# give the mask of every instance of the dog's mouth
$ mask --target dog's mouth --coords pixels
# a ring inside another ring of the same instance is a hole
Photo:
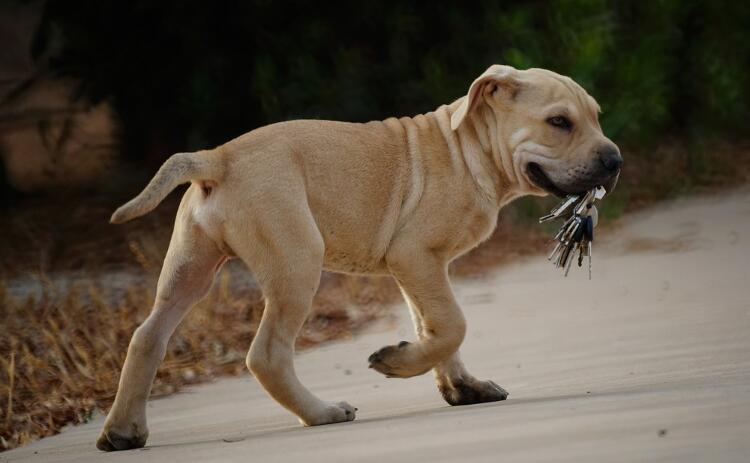
[[[578,179],[573,183],[562,187],[553,182],[544,171],[540,164],[534,162],[530,162],[526,165],[525,172],[529,181],[539,188],[563,199],[570,195],[581,195],[597,186],[602,186],[609,194],[613,191],[617,183],[619,176],[619,170],[614,173],[609,173],[605,176],[586,178],[588,179]]]
[[[534,162],[529,162],[526,167],[526,173],[530,181],[538,187],[563,199],[571,193],[566,192],[557,186],[544,172],[540,165]]]

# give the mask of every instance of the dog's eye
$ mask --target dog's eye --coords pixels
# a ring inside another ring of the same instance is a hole
[[[547,119],[546,122],[551,125],[555,127],[563,129],[567,131],[571,130],[573,126],[572,122],[564,116],[555,116]]]

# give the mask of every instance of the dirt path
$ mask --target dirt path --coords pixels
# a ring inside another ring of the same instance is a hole
[[[327,400],[347,400],[359,408],[356,422],[311,428],[300,427],[294,418],[266,396],[251,377],[224,380],[149,403],[151,437],[148,448],[108,455],[96,451],[94,443],[102,418],[0,456],[0,461],[261,461],[265,462],[400,461],[681,461],[750,461],[750,189],[717,198],[684,200],[630,217],[619,231],[611,233],[596,250],[594,280],[589,283],[583,270],[574,268],[566,280],[540,256],[507,268],[481,281],[465,281],[455,286],[470,325],[462,357],[475,375],[496,380],[512,394],[507,402],[452,408],[443,403],[429,375],[408,380],[386,379],[367,368],[366,357],[378,347],[413,337],[405,308],[398,308],[399,320],[392,326],[380,325],[361,337],[310,351],[298,357],[298,372],[308,387]]]

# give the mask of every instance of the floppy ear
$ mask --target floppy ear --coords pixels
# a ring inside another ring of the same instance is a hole
[[[466,117],[479,101],[483,93],[487,90],[493,91],[497,87],[501,87],[511,90],[514,96],[520,86],[515,77],[518,72],[514,67],[503,65],[492,65],[472,83],[466,96],[457,109],[451,116],[451,126],[452,130],[456,130],[461,124]],[[496,86],[491,88],[487,88],[493,85]]]

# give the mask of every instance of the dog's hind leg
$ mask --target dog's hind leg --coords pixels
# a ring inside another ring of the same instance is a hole
[[[299,380],[294,369],[294,348],[297,335],[308,315],[314,295],[318,287],[324,258],[324,242],[304,198],[294,198],[292,194],[275,197],[274,193],[270,193],[271,198],[265,198],[275,206],[252,212],[254,224],[248,238],[232,246],[237,255],[245,261],[261,284],[266,304],[260,325],[247,356],[247,366],[265,390],[284,407],[299,417],[302,424],[309,426],[348,421],[355,419],[355,409],[345,402],[331,403],[325,402],[313,395]]]
[[[159,280],[153,310],[141,326],[136,329],[131,340],[121,375],[117,394],[97,443],[98,449],[106,451],[123,450],[145,446],[148,433],[146,422],[146,404],[157,368],[165,354],[168,340],[183,317],[194,304],[205,296],[211,285],[214,276],[224,259],[216,244],[208,238],[193,220],[186,205],[189,201],[192,189],[186,194],[178,212],[172,237]]]

